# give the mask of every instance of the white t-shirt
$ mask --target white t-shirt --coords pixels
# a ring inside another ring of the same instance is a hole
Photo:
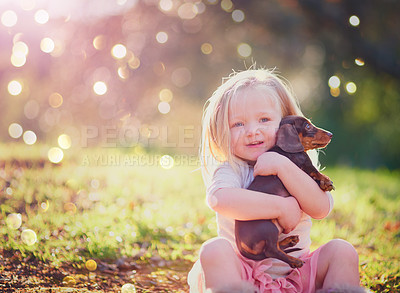
[[[240,175],[238,175],[228,163],[223,163],[215,170],[211,184],[207,187],[207,202],[209,203],[213,201],[212,197],[215,191],[222,188],[242,188],[246,189],[254,179],[253,174],[253,167],[249,166],[244,166],[240,167]],[[310,216],[309,216],[303,212],[299,223],[294,230],[287,234],[280,234],[278,239],[280,241],[291,235],[298,235],[300,239],[295,248],[301,248],[301,250],[290,253],[291,256],[295,257],[299,257],[308,251],[311,243],[310,234],[310,230],[312,225]],[[231,242],[233,247],[237,250],[235,239],[235,220],[216,213],[218,229],[218,235],[225,238]],[[277,259],[272,259],[274,263],[267,273],[269,273],[273,279],[287,275],[291,270],[290,266],[283,262]],[[327,196],[329,197],[330,209],[331,210],[333,206],[333,200],[331,194],[327,192]]]

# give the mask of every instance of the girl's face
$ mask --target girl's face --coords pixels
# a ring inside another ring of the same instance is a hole
[[[228,116],[231,139],[231,148],[234,155],[246,161],[255,162],[260,155],[268,150],[276,144],[276,135],[282,116],[281,108],[275,97],[271,95],[267,87],[260,85],[261,86],[245,88],[238,91],[236,95],[230,102]]]

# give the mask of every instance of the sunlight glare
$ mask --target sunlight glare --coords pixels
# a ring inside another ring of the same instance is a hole
[[[17,123],[12,123],[11,125],[10,123],[8,130],[11,137],[16,139],[17,138],[21,137],[22,133],[23,133],[23,129],[21,125]]]

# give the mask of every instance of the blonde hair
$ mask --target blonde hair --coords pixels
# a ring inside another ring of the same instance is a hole
[[[280,106],[282,113],[282,117],[290,115],[298,115],[303,116],[298,103],[288,82],[282,77],[275,73],[275,69],[270,70],[266,69],[251,69],[233,73],[223,82],[206,102],[203,113],[202,126],[202,133],[200,149],[200,155],[203,177],[206,182],[213,173],[213,168],[220,163],[227,162],[232,166],[235,171],[239,172],[240,166],[246,163],[233,155],[231,148],[231,143],[230,130],[228,118],[228,111],[230,102],[234,97],[238,97],[237,92],[241,89],[259,86],[265,86],[277,100]]]

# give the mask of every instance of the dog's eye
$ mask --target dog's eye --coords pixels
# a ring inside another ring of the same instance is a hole
[[[306,131],[307,130],[311,130],[311,126],[308,122],[305,126]]]

